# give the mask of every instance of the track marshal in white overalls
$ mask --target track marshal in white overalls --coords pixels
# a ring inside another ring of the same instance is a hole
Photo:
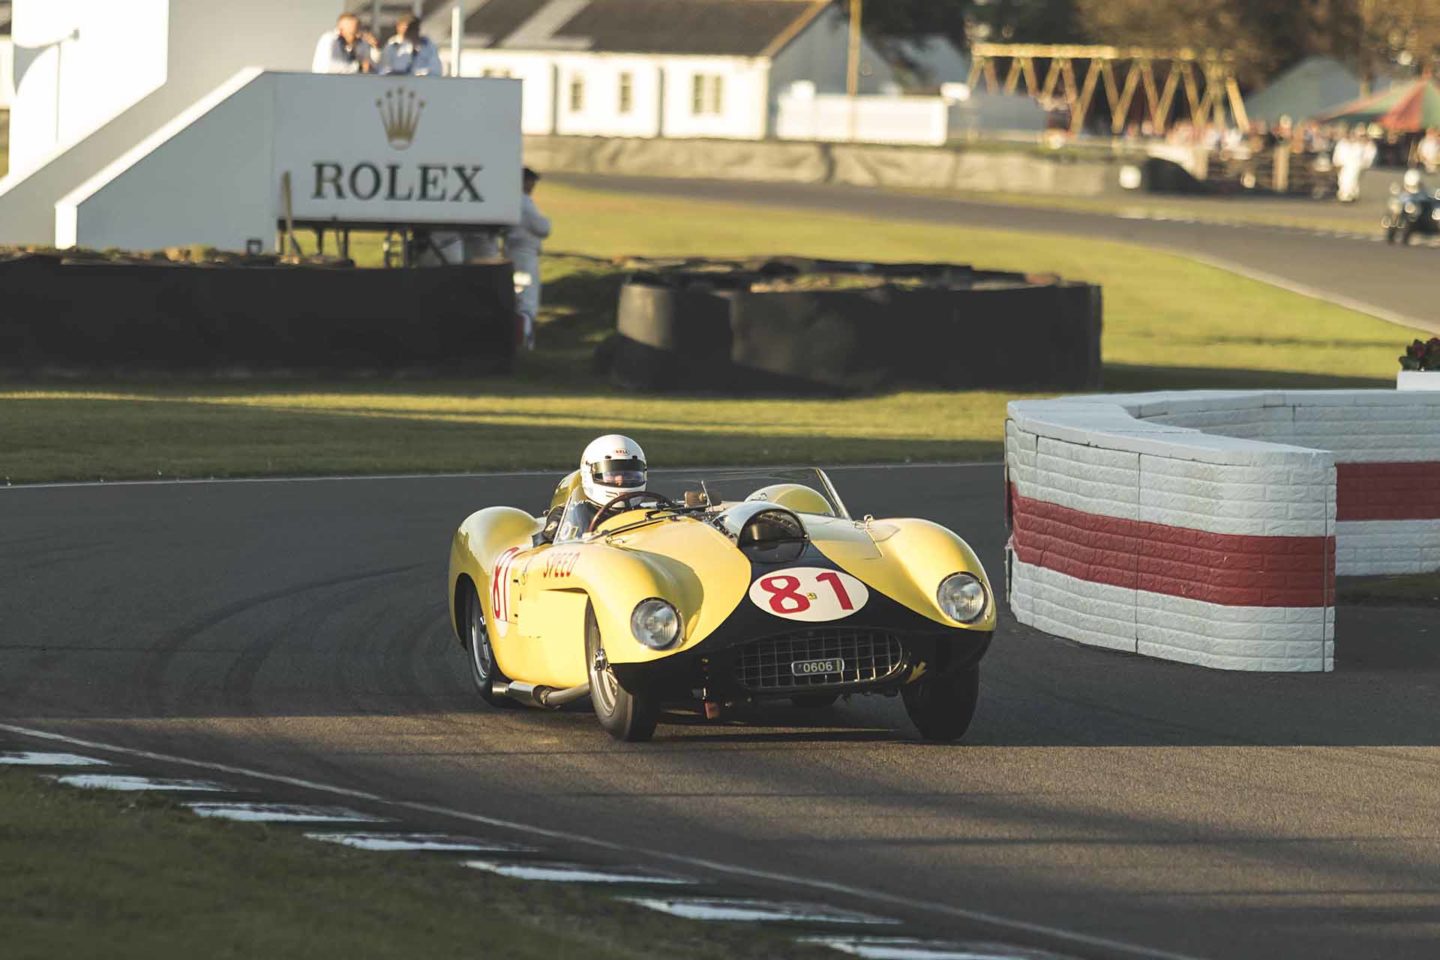
[[[551,233],[551,221],[541,214],[533,198],[533,191],[541,176],[532,169],[526,166],[523,171],[520,221],[506,233],[506,254],[514,265],[517,294],[517,311],[521,316],[523,345],[528,349],[533,349],[535,322],[539,312],[541,296],[540,257],[543,240]]]

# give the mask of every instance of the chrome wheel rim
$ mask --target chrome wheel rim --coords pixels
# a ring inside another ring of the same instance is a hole
[[[493,671],[493,657],[483,616],[478,597],[470,600],[469,635],[472,666],[477,683],[482,684],[489,681]]]
[[[592,680],[591,685],[592,698],[597,709],[601,712],[607,714],[613,713],[618,697],[619,686],[612,669],[607,666],[602,669],[592,660],[591,673]]]

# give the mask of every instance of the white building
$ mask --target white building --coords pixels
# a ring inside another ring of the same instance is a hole
[[[488,0],[477,7],[471,1],[464,27],[460,74],[518,77],[524,84],[524,133],[532,135],[761,139],[773,135],[781,95],[799,80],[811,83],[816,94],[843,93],[846,86],[848,23],[830,0]],[[884,60],[867,41],[862,49],[861,93],[874,93],[893,85],[894,76]],[[445,47],[448,7],[442,4],[426,22],[427,32]]]
[[[12,12],[9,0],[0,0],[0,115],[0,126],[8,125],[8,114],[14,94],[13,85],[13,43],[11,37],[11,26]],[[0,145],[0,153],[5,148]]]

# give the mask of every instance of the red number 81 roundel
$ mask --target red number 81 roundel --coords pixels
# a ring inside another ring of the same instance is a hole
[[[868,603],[868,588],[857,578],[841,571],[809,567],[799,567],[765,575],[754,581],[749,589],[749,598],[757,606],[769,613],[787,619],[811,622],[823,622],[844,619]]]

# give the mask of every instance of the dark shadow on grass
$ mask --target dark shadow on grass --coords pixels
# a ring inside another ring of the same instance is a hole
[[[1140,392],[1156,390],[1215,389],[1369,389],[1394,387],[1393,380],[1333,374],[1316,374],[1266,370],[1155,366],[1107,363],[1104,368],[1104,389],[1108,392]]]

